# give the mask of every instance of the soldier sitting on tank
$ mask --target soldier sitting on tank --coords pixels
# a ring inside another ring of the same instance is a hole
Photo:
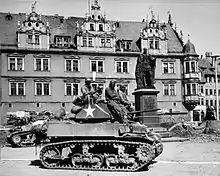
[[[124,105],[122,104],[119,96],[116,90],[115,89],[115,81],[110,81],[109,88],[108,86],[105,90],[105,96],[107,103],[107,105],[115,120],[121,123],[128,121],[127,116],[128,118],[128,111]]]
[[[106,101],[102,96],[103,91],[103,87],[99,86],[98,86],[96,91],[93,95],[93,99],[94,103],[98,104],[99,103],[106,103]]]
[[[126,92],[126,88],[122,83],[119,87],[118,92],[118,94],[120,98],[121,103],[126,107],[129,112],[130,112],[134,111],[134,107],[132,107],[132,105],[130,101],[128,99]]]
[[[85,86],[84,84],[81,89],[82,97],[82,101],[83,99],[84,103],[88,103],[88,99],[89,101],[91,97],[92,99],[94,92],[95,94],[95,92],[92,86],[91,85],[92,80],[89,78],[88,77],[85,81]]]
[[[82,96],[77,96],[73,101],[73,107],[71,109],[71,113],[75,115],[81,111],[85,105],[85,101],[84,103],[83,98]]]

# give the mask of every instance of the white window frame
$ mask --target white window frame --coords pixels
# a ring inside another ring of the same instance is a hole
[[[184,64],[184,72],[186,73],[188,73],[188,72],[186,72],[186,63],[188,62],[189,64],[189,73],[193,73],[199,72],[198,71],[198,62],[194,60],[193,61],[185,61]],[[192,72],[192,62],[196,63],[195,64],[195,72]]]
[[[195,94],[191,94],[193,93],[192,90],[192,84],[195,84],[196,85],[196,89],[194,90],[196,90],[196,96],[198,93],[198,84],[196,83],[189,83],[185,84],[186,95],[195,95]],[[190,94],[187,90],[187,85],[190,85]],[[209,91],[208,92],[209,94]]]
[[[80,87],[79,83],[76,83],[66,82],[64,86],[64,91],[65,89],[64,95],[67,96],[78,96],[80,91]],[[78,87],[77,95],[74,95],[73,92],[73,86],[75,83]],[[70,84],[71,86],[71,95],[67,95],[67,84]]]
[[[65,71],[68,72],[80,72],[80,60],[76,59],[65,59]],[[74,71],[73,68],[73,62],[76,61],[78,62],[78,71]],[[71,71],[67,70],[67,60],[70,60],[71,62],[71,70],[69,70]]]
[[[177,95],[176,88],[176,84],[163,84],[163,95],[166,96],[176,96]],[[164,91],[165,89],[165,85],[168,85],[168,95],[165,95]],[[171,85],[174,85],[174,95],[171,95]]]
[[[175,62],[162,62],[162,73],[165,74],[175,74],[176,69],[175,68]],[[164,72],[165,64],[167,64],[168,68],[168,72],[166,73]],[[173,72],[171,72],[170,65],[173,64]]]
[[[46,71],[46,72],[50,71],[50,58],[34,58],[34,71]],[[48,60],[48,70],[43,70],[43,60],[46,59]],[[37,68],[37,67],[36,63],[37,65],[36,60],[39,59],[41,60],[41,66],[40,70],[36,70]]]
[[[105,71],[105,64],[104,60],[90,60],[90,72],[93,72],[95,71],[92,71],[92,61],[95,61],[96,63],[96,71],[95,72],[102,73],[106,72]],[[98,63],[99,61],[103,62],[103,72],[99,72],[98,69]]]
[[[26,94],[26,90],[25,92],[26,88],[26,85],[24,81],[15,82],[13,81],[9,81],[9,95],[12,96],[25,96]],[[24,88],[24,94],[22,95],[18,95],[18,84],[21,83],[22,83]],[[16,95],[12,95],[11,92],[11,84],[14,83],[16,84]]]
[[[129,61],[115,61],[115,72],[118,73],[129,73]],[[121,64],[121,72],[117,72],[117,63],[120,62]],[[124,62],[128,63],[127,64],[127,72],[124,72],[123,65]]]
[[[24,57],[8,57],[8,71],[24,71]],[[11,63],[10,59],[15,59],[15,70],[11,70],[10,67],[10,63]],[[18,59],[22,59],[22,69],[20,70],[18,70]]]
[[[35,87],[35,96],[51,96],[51,82],[43,82],[37,81],[34,83]],[[44,84],[49,84],[49,95],[44,95]],[[41,95],[37,95],[37,84],[41,84],[42,86],[42,94]]]

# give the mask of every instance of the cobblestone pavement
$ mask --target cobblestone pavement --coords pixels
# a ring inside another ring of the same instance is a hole
[[[164,151],[149,167],[147,171],[137,172],[134,173],[130,172],[118,172],[120,173],[112,172],[77,171],[69,170],[50,170],[41,168],[34,163],[39,161],[34,147],[22,148],[15,148],[5,147],[1,149],[0,174],[2,176],[27,175],[36,176],[40,175],[55,176],[59,175],[66,176],[70,175],[79,176],[108,176],[112,175],[127,176],[140,176],[144,175],[145,176],[149,175],[170,176],[174,175],[183,176],[181,175],[188,176],[220,176],[220,143],[216,142],[210,143],[198,143],[187,141],[188,142],[164,143]],[[39,155],[39,148],[38,153]]]

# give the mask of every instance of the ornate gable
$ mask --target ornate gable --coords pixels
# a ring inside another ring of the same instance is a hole
[[[18,47],[21,48],[34,48],[45,49],[49,49],[49,34],[50,36],[49,30],[49,26],[48,22],[46,25],[42,20],[42,19],[41,15],[37,14],[36,11],[36,1],[32,4],[31,8],[31,12],[30,14],[26,14],[26,17],[24,21],[22,22],[18,21],[18,31],[17,29],[18,37]]]

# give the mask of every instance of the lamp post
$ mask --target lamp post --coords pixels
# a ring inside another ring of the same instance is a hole
[[[219,58],[220,56],[218,55],[214,55],[216,56],[211,56],[214,58],[215,66],[215,80],[216,94],[216,118],[219,122],[219,104],[218,89],[218,75],[217,64],[218,66],[217,62],[217,58]]]

